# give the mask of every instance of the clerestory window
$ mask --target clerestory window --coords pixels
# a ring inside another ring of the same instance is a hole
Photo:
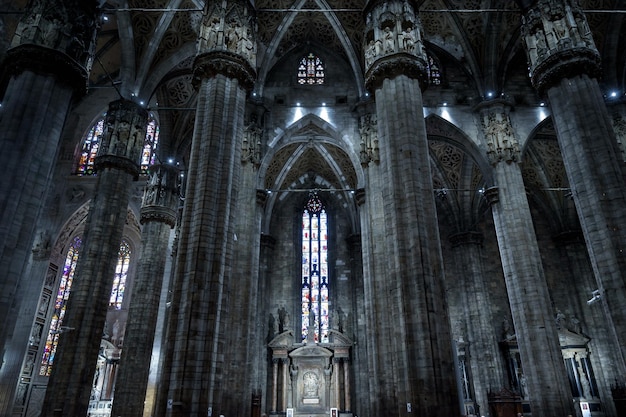
[[[321,59],[312,53],[310,53],[301,59],[298,68],[297,75],[298,83],[302,85],[320,85],[324,84],[325,74],[325,68]]]

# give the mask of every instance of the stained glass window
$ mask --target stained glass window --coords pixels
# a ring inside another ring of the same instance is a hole
[[[81,244],[81,238],[75,237],[68,250],[65,263],[54,306],[55,307],[46,341],[39,374],[43,376],[50,376],[60,335],[68,329],[62,325],[66,310],[66,305],[69,298],[75,270],[79,255],[79,251]],[[118,260],[110,300],[110,305],[121,309],[126,282],[131,253],[130,246],[126,241],[122,241],[118,254]]]
[[[118,258],[113,285],[111,292],[109,305],[117,309],[121,309],[125,288],[131,253],[129,244],[125,241],[123,241],[119,249]]]
[[[306,340],[309,331],[314,331],[313,338],[315,342],[328,342],[329,330],[329,286],[328,263],[328,221],[327,214],[321,201],[317,195],[312,195],[309,199],[302,215],[302,265],[301,276],[302,340]]]
[[[298,66],[297,79],[298,77],[298,83],[302,85],[320,85],[324,84],[325,68],[320,58],[311,53],[310,52],[307,56],[302,58]]]
[[[87,134],[83,139],[83,143],[78,163],[75,171],[77,175],[82,176],[95,175],[94,164],[95,160],[104,130],[104,117],[95,123]],[[159,137],[159,129],[158,124],[154,118],[150,118],[146,128],[146,135],[144,141],[144,146],[141,159],[141,174],[147,174],[149,166],[155,164],[157,146]]]
[[[39,373],[43,376],[49,376],[51,372],[60,335],[64,329],[62,325],[66,310],[66,305],[69,297],[75,270],[81,244],[81,239],[76,236],[72,242],[67,253],[66,259],[54,306],[54,311],[45,345]]]
[[[83,140],[83,144],[78,164],[76,171],[77,175],[94,175],[94,163],[104,129],[104,117],[95,123]]]
[[[156,157],[156,151],[158,143],[159,135],[159,128],[157,124],[155,119],[150,119],[147,126],[146,131],[146,136],[144,142],[144,146],[142,154],[141,166],[141,170],[142,174],[148,174],[148,168],[155,163]]]
[[[428,55],[428,65],[429,85],[441,85],[441,75],[439,65],[432,56]]]

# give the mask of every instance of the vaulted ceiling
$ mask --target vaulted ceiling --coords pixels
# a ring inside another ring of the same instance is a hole
[[[178,146],[190,137],[193,129],[195,92],[191,84],[191,69],[196,50],[196,41],[205,2],[201,0],[109,0],[102,3],[103,19],[98,38],[96,59],[91,73],[88,97],[104,89],[115,90],[128,98],[133,95],[158,111],[162,128],[177,134]],[[439,96],[451,97],[456,104],[472,104],[472,97],[484,97],[488,91],[500,92],[513,90],[513,98],[521,101],[534,94],[528,78],[526,59],[520,40],[521,10],[532,0],[423,0],[418,2],[428,52],[439,61],[446,83],[440,89],[424,94],[425,103],[440,100]],[[254,5],[258,22],[257,90],[261,91],[271,71],[291,52],[309,45],[320,45],[346,63],[359,90],[363,89],[363,44],[365,0],[256,0]],[[602,56],[603,72],[602,86],[624,91],[626,82],[626,32],[624,0],[578,0],[588,19],[596,44]],[[546,127],[541,137],[529,150],[528,164],[524,172],[528,182],[560,187],[564,180],[550,129]],[[439,167],[434,176],[442,187],[448,187],[464,174],[472,181],[480,177],[478,169],[454,145],[431,142],[431,152],[442,157],[434,165]],[[0,59],[8,47],[18,19],[26,6],[27,0],[0,0]],[[297,172],[275,176],[287,182],[313,168],[332,172],[332,164],[312,167],[305,164]],[[325,160],[347,160],[344,156]],[[336,187],[346,186],[337,182]]]

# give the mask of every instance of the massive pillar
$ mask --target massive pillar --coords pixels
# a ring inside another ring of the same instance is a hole
[[[123,99],[110,103],[105,122],[106,127],[96,161],[97,179],[95,194],[91,202],[84,233],[82,246],[75,274],[75,278],[64,321],[67,331],[61,335],[53,369],[49,382],[41,417],[62,416],[82,416],[87,414],[92,385],[113,282],[120,244],[126,219],[132,182],[137,179],[140,171],[139,162],[144,143],[147,115],[147,111],[132,102]]]
[[[61,133],[73,97],[85,93],[98,24],[97,1],[62,0],[31,1],[17,27],[16,32],[4,62],[10,77],[0,110],[0,165],[4,171],[0,178],[0,268],[3,272],[0,281],[0,362],[0,413],[8,412],[4,406],[10,406],[24,352],[28,341],[28,330],[32,322],[32,316],[22,318],[27,321],[25,334],[13,334],[13,325],[19,321],[18,313],[22,296],[20,282],[30,257],[36,225],[43,206],[57,155]],[[31,299],[35,313],[37,296]]]
[[[174,295],[170,325],[168,347],[173,350],[169,374],[166,416],[238,415],[233,401],[249,401],[249,399],[230,399],[228,389],[223,383],[232,367],[234,347],[229,345],[228,333],[238,331],[238,326],[249,327],[248,316],[239,321],[229,320],[232,288],[240,283],[240,277],[234,276],[234,247],[237,237],[236,221],[240,213],[237,205],[242,173],[241,148],[243,134],[246,94],[253,84],[255,75],[254,66],[254,18],[248,1],[242,0],[207,2],[199,38],[199,52],[193,66],[198,95],[195,127],[192,140],[185,200],[181,222],[180,239],[174,283]]]
[[[498,391],[506,386],[501,363],[496,328],[493,323],[489,288],[484,278],[484,271],[482,257],[483,235],[474,231],[468,231],[451,235],[450,240],[454,249],[455,262],[463,268],[463,276],[456,278],[451,277],[447,281],[449,285],[448,294],[456,298],[457,314],[451,312],[452,332],[457,344],[457,350],[465,349],[466,355],[466,365],[470,369],[468,373],[471,378],[467,382],[468,386],[464,392],[464,401],[468,408],[477,403],[476,415],[485,415],[489,413],[488,396],[489,391]]]
[[[144,402],[146,394],[156,327],[166,259],[165,255],[168,251],[171,229],[175,226],[179,201],[179,170],[171,165],[152,165],[149,175],[150,177],[144,193],[140,220],[143,225],[141,254],[133,284],[133,289],[119,370],[115,387],[115,394],[111,416],[140,417],[144,416]]]
[[[554,318],[555,313],[551,303],[519,163],[519,148],[509,116],[509,106],[499,99],[484,103],[480,108],[480,115],[488,150],[488,156],[494,168],[493,177],[497,188],[489,189],[487,195],[492,204],[492,209],[509,302],[533,416],[561,416],[574,415],[569,384],[562,358],[556,324]]]
[[[566,171],[596,279],[607,321],[622,352],[621,359],[617,365],[622,375],[626,374],[624,359],[626,354],[626,302],[626,258],[623,253],[626,243],[626,228],[620,226],[626,221],[626,187],[624,183],[623,161],[617,146],[615,133],[610,120],[598,82],[601,60],[593,40],[584,14],[576,0],[539,0],[533,7],[529,8],[523,17],[523,34],[528,56],[531,79],[540,94],[547,95]]]
[[[454,367],[443,275],[443,266],[430,166],[428,145],[422,107],[422,91],[426,78],[426,58],[416,4],[411,1],[370,1],[366,9],[366,85],[375,95],[382,187],[383,226],[374,244],[386,247],[385,254],[375,253],[375,261],[384,273],[367,277],[379,289],[368,302],[374,303],[376,298],[381,299],[369,325],[376,330],[377,320],[385,320],[390,341],[376,352],[376,372],[390,380],[372,381],[374,394],[372,415],[405,416],[415,413],[436,417],[459,415],[454,378]]]
[[[258,356],[260,352],[266,353],[267,349],[264,337],[267,333],[267,320],[262,319],[258,312],[263,310],[259,308],[260,298],[259,264],[262,208],[267,197],[265,191],[257,191],[258,168],[261,160],[262,136],[263,131],[260,124],[262,120],[262,107],[250,104],[245,124],[244,133],[239,142],[242,150],[240,164],[242,164],[237,206],[238,210],[234,241],[234,258],[238,260],[233,266],[233,276],[238,278],[230,287],[230,311],[228,328],[232,330],[226,334],[232,354],[228,374],[222,382],[228,395],[224,397],[223,404],[230,414],[246,416],[251,415],[252,396],[261,394],[261,388],[265,386],[265,379],[261,380],[262,371],[267,365],[266,361]]]

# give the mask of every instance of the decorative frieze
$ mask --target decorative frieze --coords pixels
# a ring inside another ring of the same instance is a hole
[[[601,61],[584,14],[577,0],[540,0],[522,16],[522,34],[527,53],[529,72],[534,86],[541,92],[562,78],[569,77],[584,73],[594,76],[599,76]]]

